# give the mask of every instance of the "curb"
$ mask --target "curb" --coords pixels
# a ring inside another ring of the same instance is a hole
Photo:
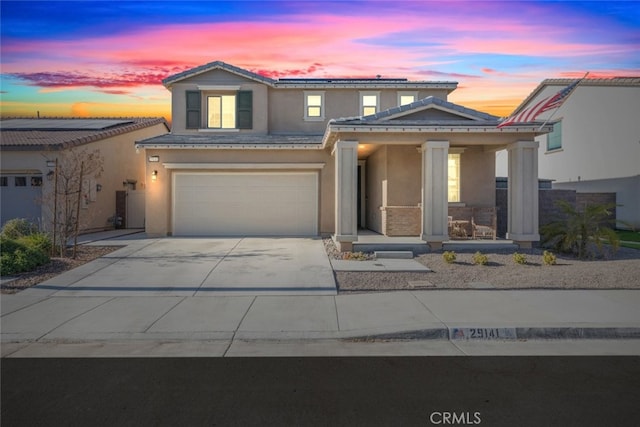
[[[420,340],[483,341],[548,340],[581,339],[640,339],[640,327],[518,327],[514,328],[504,327],[484,327],[466,328],[454,327],[450,328],[425,329],[346,337],[341,339],[349,341],[367,341]]]

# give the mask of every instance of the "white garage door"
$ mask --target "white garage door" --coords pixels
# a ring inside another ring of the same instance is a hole
[[[316,172],[274,173],[259,172],[253,173],[215,173],[177,172],[173,175],[173,234],[177,236],[183,235],[224,236],[244,235],[261,236],[278,236],[317,235],[318,209],[318,176]]]

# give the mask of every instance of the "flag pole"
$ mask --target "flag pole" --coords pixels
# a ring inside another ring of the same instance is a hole
[[[561,107],[562,105],[552,111],[554,112],[549,116],[549,118],[545,120],[543,124],[539,127],[538,131],[541,131],[544,126],[550,121],[551,121],[557,112]],[[588,76],[589,72],[586,72],[585,74],[576,85],[569,95],[570,96],[580,83],[583,80]]]

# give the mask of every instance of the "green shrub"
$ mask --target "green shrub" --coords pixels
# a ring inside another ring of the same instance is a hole
[[[38,226],[35,224],[25,219],[21,218],[16,218],[10,220],[6,222],[2,228],[1,234],[9,238],[13,239],[17,239],[21,237],[27,236],[38,232]]]
[[[454,251],[446,251],[444,252],[443,253],[443,259],[446,263],[450,264],[455,262],[456,260],[456,255]]]
[[[488,262],[488,256],[478,251],[473,255],[473,260],[474,264],[479,265],[486,265]]]
[[[46,264],[50,259],[46,252],[36,247],[35,243],[31,242],[34,246],[18,241],[9,238],[4,235],[0,235],[0,274],[5,275],[9,275],[23,272],[30,271],[41,265]]]
[[[543,255],[543,261],[544,265],[555,265],[556,263],[556,255],[549,251],[544,250]]]
[[[515,263],[523,265],[527,263],[526,255],[517,252],[513,254],[513,258]]]
[[[594,256],[599,253],[604,255],[604,242],[608,244],[614,252],[618,249],[621,240],[611,227],[618,221],[611,218],[612,211],[617,204],[605,204],[587,205],[578,209],[565,200],[558,200],[556,203],[563,215],[562,219],[551,222],[540,227],[541,237],[541,243],[558,251],[572,253],[581,259]]]
[[[27,247],[41,251],[45,253],[50,253],[52,247],[52,243],[50,238],[47,234],[38,232],[29,235],[18,238],[16,242],[26,245]]]

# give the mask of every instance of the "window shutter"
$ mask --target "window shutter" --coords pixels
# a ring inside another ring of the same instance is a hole
[[[186,129],[199,129],[201,126],[201,95],[200,91],[186,91]]]
[[[237,113],[236,117],[238,129],[252,129],[252,120],[253,116],[252,105],[252,91],[237,91]]]

